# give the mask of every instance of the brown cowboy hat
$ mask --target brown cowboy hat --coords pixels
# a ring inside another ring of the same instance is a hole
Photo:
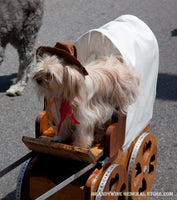
[[[88,75],[88,73],[84,66],[77,60],[77,50],[75,45],[71,43],[57,42],[55,46],[54,47],[46,46],[40,46],[36,51],[36,55],[37,59],[38,59],[43,56],[44,53],[50,53],[56,55],[57,55],[63,58],[69,62],[73,64],[77,67],[77,70],[85,76],[86,75]]]

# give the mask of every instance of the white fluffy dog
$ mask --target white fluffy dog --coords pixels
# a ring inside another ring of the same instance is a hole
[[[107,122],[112,118],[113,113],[116,108],[122,113],[126,113],[127,107],[135,101],[139,92],[139,75],[130,67],[125,63],[121,57],[111,56],[96,60],[88,64],[85,68],[78,65],[78,63],[73,63],[69,57],[64,54],[57,53],[57,49],[51,51],[52,47],[44,47],[40,58],[34,71],[33,79],[35,82],[40,96],[44,96],[51,101],[52,118],[57,128],[56,135],[53,139],[53,141],[62,142],[70,138],[73,145],[87,148],[91,146],[94,140],[94,135],[95,129],[102,129]],[[76,58],[76,51],[72,56]],[[72,53],[64,47],[67,52]]]

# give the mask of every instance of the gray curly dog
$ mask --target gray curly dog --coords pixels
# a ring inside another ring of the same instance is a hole
[[[17,77],[16,83],[9,88],[6,92],[7,95],[12,96],[22,95],[24,89],[27,83],[27,82],[34,57],[34,46],[38,31],[40,27],[42,22],[43,10],[43,0],[0,0],[0,65],[3,61],[5,48],[8,43],[14,46],[17,50],[19,57],[19,69]]]

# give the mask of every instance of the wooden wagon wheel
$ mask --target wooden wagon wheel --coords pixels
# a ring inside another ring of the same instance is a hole
[[[129,189],[131,193],[132,197],[133,200],[145,200],[147,196],[147,192],[149,192],[151,188],[155,174],[157,161],[157,146],[155,136],[149,133],[143,133],[139,138],[136,143],[130,157],[128,169],[128,176],[130,188]]]
[[[125,193],[123,192],[128,192],[128,178],[126,170],[123,165],[113,164],[112,165],[108,167],[108,168],[104,174],[99,185],[95,199],[96,200],[126,200],[129,198],[123,194]]]

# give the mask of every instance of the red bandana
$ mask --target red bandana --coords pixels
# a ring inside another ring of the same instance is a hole
[[[68,102],[65,98],[64,101],[63,99],[59,110],[60,114],[60,122],[58,126],[57,132],[57,136],[58,136],[61,128],[61,126],[67,115],[68,114],[72,122],[76,124],[80,124],[81,123],[77,121],[73,115],[72,111],[71,110],[69,100]]]

